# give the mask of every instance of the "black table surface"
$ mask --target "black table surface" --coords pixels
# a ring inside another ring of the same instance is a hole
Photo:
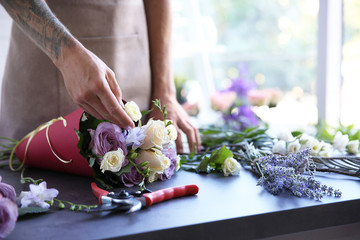
[[[244,239],[268,237],[285,234],[353,223],[360,222],[360,179],[336,174],[324,173],[317,175],[317,179],[326,184],[342,190],[343,194],[341,198],[326,196],[320,201],[296,197],[287,192],[274,196],[261,187],[256,185],[257,177],[243,168],[239,176],[224,177],[218,174],[202,175],[181,170],[169,180],[148,184],[148,188],[154,190],[188,184],[195,184],[199,186],[199,193],[195,196],[179,198],[163,202],[130,214],[119,213],[103,214],[93,214],[81,212],[73,212],[69,210],[58,210],[54,208],[48,213],[20,219],[8,239],[107,239],[111,238],[122,239],[226,239]],[[55,172],[36,169],[27,169],[24,175],[37,179],[42,178],[47,182],[48,188],[56,188],[60,192],[58,198],[76,203],[91,204],[98,204],[91,190],[90,185],[93,180],[89,178]],[[10,171],[7,167],[0,170],[3,181],[14,186],[18,194],[22,191],[28,190],[28,185],[20,183],[20,173]]]

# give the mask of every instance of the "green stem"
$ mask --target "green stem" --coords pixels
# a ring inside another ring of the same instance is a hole
[[[134,166],[139,173],[145,178],[148,176],[142,172],[138,167],[137,164],[130,159],[128,159],[130,163]]]

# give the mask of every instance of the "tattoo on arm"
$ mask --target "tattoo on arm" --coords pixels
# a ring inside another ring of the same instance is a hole
[[[27,35],[47,54],[52,58],[58,59],[61,54],[62,47],[70,47],[76,45],[75,39],[62,23],[58,20],[46,4],[44,0],[0,0],[1,3],[12,18]]]

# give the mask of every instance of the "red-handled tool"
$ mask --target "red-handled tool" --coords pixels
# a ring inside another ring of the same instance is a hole
[[[121,190],[119,193],[109,192],[100,188],[93,182],[91,185],[94,195],[99,199],[100,207],[89,210],[92,211],[101,211],[120,210],[129,212],[133,212],[139,210],[144,207],[148,207],[156,203],[168,200],[179,197],[194,195],[198,193],[199,189],[197,185],[187,185],[169,188],[158,190],[154,192],[144,194],[138,197],[135,197],[124,190]]]
[[[183,185],[185,186],[181,186],[163,189],[150,193],[146,193],[142,195],[146,200],[146,206],[148,207],[156,203],[171,199],[184,196],[194,195],[198,193],[199,189],[197,185]]]

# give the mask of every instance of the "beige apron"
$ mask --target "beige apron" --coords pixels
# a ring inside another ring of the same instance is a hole
[[[123,98],[128,101],[132,100],[138,103],[141,109],[149,109],[151,86],[148,40],[143,0],[47,0],[48,5],[60,20],[81,43],[101,59],[115,72],[116,78],[122,90]],[[19,139],[42,123],[58,117],[66,115],[78,108],[72,101],[65,88],[61,74],[46,54],[45,54],[24,35],[17,25],[13,24],[7,61],[3,80],[0,122],[0,136],[6,136]]]

